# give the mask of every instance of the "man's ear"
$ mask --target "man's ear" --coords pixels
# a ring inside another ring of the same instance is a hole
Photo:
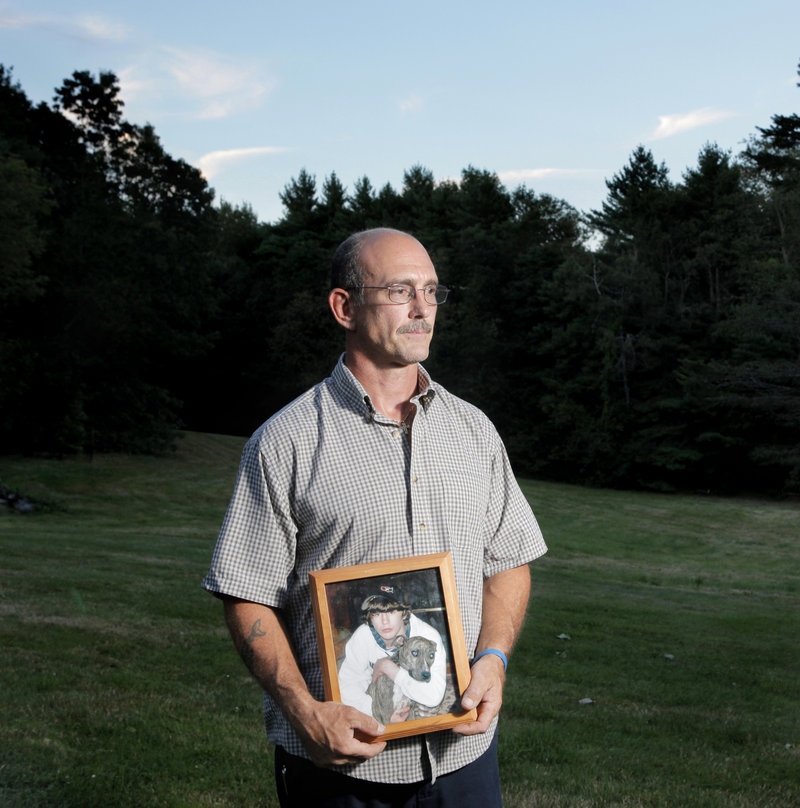
[[[330,308],[336,321],[348,331],[355,331],[355,307],[349,292],[340,288],[334,288],[329,294],[328,300]]]

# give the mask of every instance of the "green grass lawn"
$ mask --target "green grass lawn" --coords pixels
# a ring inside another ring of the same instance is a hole
[[[522,484],[542,524],[551,552],[533,566],[534,590],[526,626],[510,664],[500,738],[501,765],[507,808],[607,806],[720,806],[778,808],[800,805],[800,506],[785,503],[606,491],[527,481]],[[12,807],[275,806],[270,751],[262,730],[259,690],[237,658],[222,623],[220,604],[199,588],[235,476],[242,439],[187,433],[174,456],[164,458],[109,456],[63,461],[0,458],[1,482],[49,506],[45,512],[23,515],[0,512],[0,640],[3,648],[0,670],[0,805]]]

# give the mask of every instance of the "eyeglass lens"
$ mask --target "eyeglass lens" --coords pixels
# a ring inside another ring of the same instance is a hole
[[[446,287],[438,287],[429,286],[425,287],[421,290],[413,290],[412,287],[401,285],[393,285],[388,287],[389,297],[392,302],[401,303],[407,303],[412,297],[415,291],[419,292],[421,291],[426,302],[431,305],[437,305],[445,302],[449,291]]]

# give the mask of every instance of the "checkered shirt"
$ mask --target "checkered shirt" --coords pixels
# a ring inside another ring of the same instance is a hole
[[[281,609],[300,669],[314,697],[324,697],[308,582],[308,571],[451,551],[468,654],[473,655],[481,625],[483,578],[529,562],[547,552],[538,524],[513,475],[504,446],[485,414],[434,383],[420,365],[414,425],[409,435],[375,411],[368,395],[341,359],[330,376],[278,412],[256,431],[244,448],[236,485],[203,587],[210,591]],[[469,764],[488,748],[495,727],[484,735],[462,736],[446,731],[392,740],[382,753],[363,763],[340,767],[341,772],[366,780],[393,783],[426,781]],[[264,712],[268,738],[294,755],[308,756],[279,707],[264,693]]]

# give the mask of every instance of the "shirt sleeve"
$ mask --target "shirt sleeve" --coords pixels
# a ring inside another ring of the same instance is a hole
[[[217,541],[209,571],[202,586],[213,593],[223,594],[280,608],[285,604],[289,579],[294,567],[297,529],[292,517],[286,463],[280,459],[278,449],[264,444],[257,432],[245,446],[233,494]]]
[[[522,492],[512,470],[506,450],[499,436],[495,431],[496,448],[493,454],[490,497],[485,522],[484,577],[489,577],[501,571],[525,564],[545,554],[547,550],[541,530],[529,504]]]

